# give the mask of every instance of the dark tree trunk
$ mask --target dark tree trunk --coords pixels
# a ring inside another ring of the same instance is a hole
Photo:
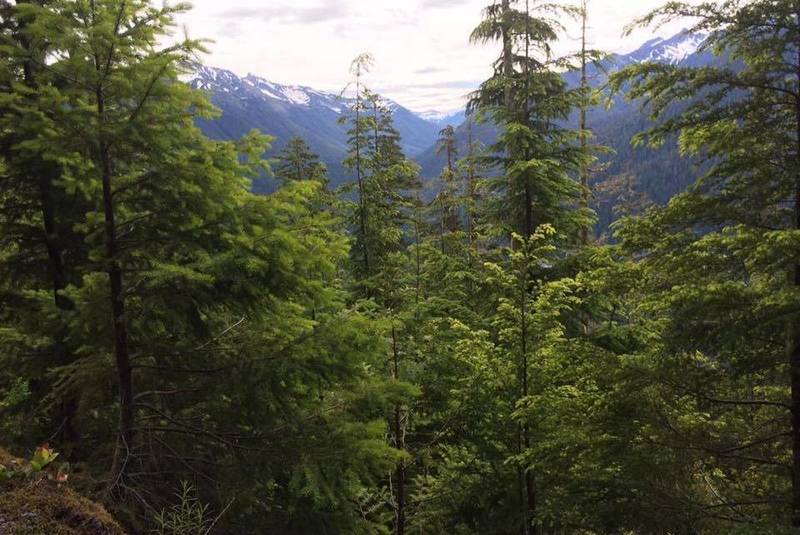
[[[395,471],[396,515],[395,535],[404,535],[406,522],[405,489],[406,471],[404,461],[400,461]],[[405,451],[405,445],[402,421],[402,409],[399,405],[395,405],[394,412],[394,423],[395,447],[401,451]],[[396,329],[392,325],[393,374],[395,380],[399,380],[399,357],[397,345]]]
[[[472,203],[474,194],[473,189],[474,177],[473,164],[471,160],[473,156],[473,144],[472,121],[470,117],[467,124],[468,132],[468,166],[465,174],[466,186],[465,184],[466,200],[465,215],[466,219],[467,243],[468,266],[472,269],[473,229]]]
[[[128,462],[130,458],[133,441],[134,416],[133,407],[132,369],[130,361],[122,268],[121,270],[117,256],[117,248],[114,201],[112,184],[113,164],[110,149],[103,132],[105,120],[105,104],[103,91],[100,87],[96,92],[97,102],[98,126],[100,130],[98,147],[103,193],[104,221],[104,234],[110,294],[114,349],[119,393],[119,404],[117,436],[110,478],[107,489],[109,496],[117,493],[124,484]]]
[[[792,419],[792,516],[792,527],[800,529],[800,319],[794,319],[790,328],[790,368]],[[796,146],[795,163],[795,178],[794,229],[800,229],[800,95],[795,95]],[[796,64],[798,88],[800,88],[800,2],[795,1],[795,20],[797,36]],[[800,264],[796,264],[794,268],[793,283],[795,287],[800,287]]]
[[[522,395],[523,399],[529,395],[529,373],[528,350],[527,299],[531,289],[531,276],[527,249],[531,237],[534,231],[532,186],[530,178],[525,176],[525,230],[525,262],[522,277],[523,286],[521,307],[522,321],[521,327],[522,365],[521,373]],[[525,533],[536,535],[537,492],[534,471],[527,467],[524,474],[525,484]],[[524,69],[526,78],[523,110],[524,114],[524,121],[528,123],[530,112],[529,108],[530,98],[529,92],[530,74],[530,29],[528,25],[530,14],[530,1],[526,0],[525,64]],[[522,425],[522,444],[526,451],[531,446],[529,426],[527,422]]]
[[[503,62],[504,90],[504,100],[503,105],[509,108],[509,110],[513,110],[512,95],[512,81],[514,72],[513,57],[512,29],[510,26],[510,0],[502,0],[501,10],[502,24]]]

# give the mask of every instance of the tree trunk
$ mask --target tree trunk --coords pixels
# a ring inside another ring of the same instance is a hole
[[[67,286],[67,282],[61,244],[58,234],[55,210],[55,204],[52,193],[52,180],[47,169],[40,169],[40,186],[41,208],[50,275],[52,280],[53,296],[55,306],[62,314],[72,312],[75,308],[74,302],[61,293]],[[76,421],[78,402],[77,395],[69,393],[67,398],[61,402],[59,410],[61,423],[59,437],[63,444],[76,445],[80,442],[80,434]],[[55,340],[53,349],[54,359],[54,364],[62,366],[72,362],[72,353],[65,341],[65,333],[55,333]]]
[[[370,268],[367,228],[368,229],[366,208],[365,191],[361,162],[361,131],[360,116],[361,98],[360,79],[357,75],[356,88],[356,116],[355,129],[356,167],[357,181],[359,193],[359,224],[362,236],[362,249],[365,275],[369,276]],[[366,296],[369,297],[369,291]]]
[[[528,258],[528,248],[531,237],[534,231],[533,210],[533,200],[530,177],[525,176],[525,238],[524,248],[525,262],[523,268],[522,280],[523,284],[521,311],[522,315],[521,334],[522,360],[521,379],[523,399],[529,395],[528,351],[527,342],[528,333],[527,324],[527,298],[530,291],[531,274]],[[525,506],[526,514],[525,533],[536,534],[537,492],[534,472],[526,467],[525,474]],[[530,30],[529,25],[530,9],[529,0],[526,0],[525,63],[524,70],[526,75],[524,102],[524,121],[529,122],[529,107],[530,53]],[[523,446],[527,451],[530,447],[530,431],[527,421],[522,428]]]
[[[104,235],[108,270],[115,357],[119,392],[119,404],[117,437],[110,478],[107,489],[108,496],[116,494],[124,483],[128,461],[131,453],[134,425],[132,383],[132,370],[129,353],[122,271],[116,256],[117,252],[116,233],[112,180],[113,164],[109,145],[106,141],[104,132],[105,112],[105,103],[102,87],[96,90],[99,137],[99,161],[102,175],[104,218]]]
[[[503,54],[504,96],[504,104],[509,110],[513,110],[512,97],[512,87],[511,83],[514,71],[513,62],[512,28],[510,26],[510,0],[502,0],[502,32]]]
[[[800,319],[795,318],[790,326],[790,368],[792,419],[792,527],[800,530]],[[795,178],[794,229],[800,229],[800,96],[795,96],[795,107],[796,133]],[[796,62],[798,87],[800,87],[800,37],[798,37]],[[794,287],[800,287],[800,264],[796,263],[794,267],[793,281]],[[795,0],[795,15],[796,31],[800,32],[800,1]]]
[[[588,88],[587,67],[587,0],[582,0],[582,34],[581,43],[582,47],[581,52],[581,88],[586,92]],[[586,156],[588,147],[587,130],[587,106],[585,102],[581,105],[580,114],[580,144],[582,153]],[[583,190],[582,193],[582,208],[588,209],[590,200],[590,195],[587,164],[582,161],[580,172],[580,179]],[[589,243],[589,230],[586,226],[582,226],[580,235],[581,243],[585,245]]]
[[[396,500],[396,518],[395,535],[404,535],[405,531],[406,514],[405,507],[405,484],[406,474],[404,462],[402,459],[396,468],[395,476]],[[399,404],[396,404],[394,410],[394,425],[395,447],[401,451],[405,450],[404,436],[402,422],[402,410]],[[393,371],[394,379],[399,381],[399,358],[397,344],[396,330],[393,324],[392,329]]]
[[[474,194],[474,171],[472,159],[473,155],[473,143],[472,118],[467,118],[468,138],[468,142],[467,171],[465,175],[466,182],[465,187],[466,197],[465,210],[467,241],[467,260],[468,266],[471,270],[473,263],[473,248],[474,244],[473,231],[473,222],[472,205]],[[470,297],[471,295],[472,283],[469,281]]]

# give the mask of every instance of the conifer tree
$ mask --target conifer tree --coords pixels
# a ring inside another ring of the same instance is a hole
[[[394,404],[388,416],[390,444],[398,451],[405,452],[409,401],[415,391],[406,380],[405,357],[411,351],[407,345],[405,328],[400,317],[405,306],[405,287],[398,284],[406,261],[406,227],[413,221],[414,203],[413,192],[418,188],[418,166],[404,156],[400,143],[400,136],[394,125],[393,108],[378,95],[362,85],[360,81],[360,64],[357,58],[355,70],[357,95],[349,117],[349,140],[350,150],[345,165],[355,170],[357,191],[356,208],[348,218],[352,223],[355,244],[351,252],[353,264],[352,276],[356,295],[361,298],[370,299],[379,307],[379,314],[386,323],[388,377],[395,387]],[[390,478],[391,502],[394,515],[393,530],[395,534],[403,534],[406,528],[407,496],[406,457],[400,457]]]
[[[84,156],[86,167],[78,174],[75,186],[87,193],[93,183],[98,193],[89,219],[101,223],[102,232],[91,235],[88,240],[96,248],[90,253],[107,274],[114,355],[119,393],[117,441],[108,486],[109,494],[115,494],[125,486],[134,440],[134,403],[133,366],[130,347],[125,278],[126,264],[136,257],[122,242],[129,239],[134,221],[145,221],[150,217],[142,205],[126,212],[124,193],[135,185],[150,185],[163,167],[156,154],[149,170],[146,160],[136,160],[141,152],[147,151],[147,133],[166,121],[188,116],[183,110],[195,103],[171,83],[170,75],[175,76],[178,64],[188,61],[197,44],[189,41],[165,49],[154,48],[156,41],[167,33],[172,17],[186,10],[186,5],[154,9],[146,2],[110,2],[49,3],[45,9],[31,10],[31,16],[36,17],[36,31],[50,36],[53,52],[69,52],[81,45],[86,51],[85,55],[73,54],[51,67],[55,76],[69,85],[67,97],[73,108],[61,127],[71,127],[82,133],[82,144],[70,149]],[[93,30],[84,40],[85,27]]]
[[[108,499],[126,502],[115,509],[133,529],[145,529],[146,517],[169,500],[180,478],[201,481],[200,494],[231,515],[219,521],[231,533],[249,525],[276,533],[314,532],[375,533],[388,523],[379,513],[367,512],[381,496],[373,482],[397,465],[398,455],[385,444],[385,417],[397,403],[385,378],[372,371],[385,365],[381,325],[360,309],[350,309],[339,278],[349,244],[333,212],[319,209],[325,194],[319,180],[291,181],[270,197],[250,194],[251,180],[264,172],[268,138],[254,133],[236,142],[210,141],[196,128],[195,119],[215,116],[205,96],[177,80],[198,48],[190,39],[161,49],[184,5],[156,8],[144,1],[88,1],[14,5],[12,14],[26,19],[25,33],[47,42],[49,58],[35,89],[18,83],[24,54],[4,41],[0,61],[0,107],[11,112],[0,117],[3,168],[0,201],[5,209],[0,216],[0,341],[4,369],[31,362],[41,369],[16,377],[0,373],[2,428],[14,420],[4,411],[45,398],[65,399],[65,392],[80,392],[81,445],[74,455],[96,487],[105,486]],[[30,161],[52,164],[59,177],[52,184],[68,277],[66,287],[57,293],[75,305],[68,315],[55,307],[41,216],[41,197]],[[31,360],[51,343],[53,326],[68,334],[72,363]],[[55,424],[22,426],[20,449],[53,435]],[[219,495],[239,495],[247,495],[233,506]],[[22,251],[32,262],[20,263]]]
[[[291,139],[287,145],[277,157],[273,170],[275,176],[285,182],[293,181],[314,180],[327,183],[327,172],[324,165],[320,161],[318,155],[312,152],[310,148],[302,138],[296,137]]]
[[[438,207],[439,214],[438,216],[439,238],[442,254],[445,254],[445,243],[447,235],[458,230],[460,225],[458,207],[457,160],[458,154],[455,137],[455,128],[450,125],[440,131],[437,143],[437,154],[446,154],[447,162],[439,178],[440,182],[440,189],[434,201],[434,205]]]
[[[581,88],[585,96],[589,90],[588,77],[589,53],[587,49],[587,40],[588,8],[589,0],[581,0],[580,10],[581,30],[581,53],[580,51]],[[588,125],[587,120],[588,102],[583,102],[580,108],[580,146],[586,156],[588,156]],[[588,209],[591,196],[589,181],[588,159],[582,162],[580,169],[580,181],[583,188],[583,193],[581,205],[584,209]],[[581,230],[581,240],[583,244],[588,243],[589,235],[589,228],[584,226]]]
[[[46,142],[41,136],[41,131],[52,127],[53,118],[44,116],[36,109],[48,98],[50,105],[58,105],[58,91],[54,86],[45,96],[39,91],[50,82],[45,71],[45,61],[49,44],[31,30],[32,16],[25,11],[25,4],[17,6],[4,2],[0,4],[0,18],[2,22],[3,72],[0,78],[2,115],[2,153],[7,163],[2,208],[3,234],[8,242],[18,244],[17,254],[8,260],[9,270],[4,277],[12,294],[32,283],[43,288],[50,287],[52,303],[47,305],[45,298],[29,305],[46,310],[55,307],[58,316],[67,316],[75,305],[65,294],[68,283],[74,282],[74,275],[64,259],[80,257],[81,240],[66,224],[67,203],[56,186],[61,174],[58,158],[47,152]],[[43,384],[49,381],[39,373],[50,367],[69,364],[73,359],[63,326],[64,322],[59,320],[42,329],[41,335],[51,339],[51,356],[36,363],[37,368],[29,378]],[[59,421],[60,437],[72,447],[78,442],[75,414],[78,394],[70,391],[63,399],[52,401],[61,405],[55,416]],[[30,7],[41,6],[44,2],[30,2]],[[30,371],[19,369],[22,376]]]
[[[501,56],[495,63],[495,76],[483,83],[470,105],[490,116],[500,129],[499,140],[490,157],[503,173],[490,184],[493,198],[488,204],[500,235],[516,236],[520,249],[526,250],[528,240],[541,225],[551,225],[566,236],[577,236],[580,228],[592,222],[588,209],[571,210],[566,207],[570,202],[579,205],[582,189],[570,176],[571,171],[577,173],[590,157],[575,143],[582,134],[565,129],[562,125],[580,102],[580,88],[576,91],[567,89],[558,69],[569,65],[568,61],[552,55],[552,45],[563,27],[551,14],[574,15],[575,9],[526,0],[523,9],[513,9],[509,0],[487,7],[484,20],[473,32],[472,41],[486,42],[498,39],[502,44]],[[519,343],[514,345],[517,352],[519,397],[524,400],[529,394],[529,333],[527,308],[534,281],[530,279],[520,287]],[[534,474],[530,468],[520,466],[521,492],[524,496],[523,532],[528,533],[537,529],[537,491]],[[517,454],[530,447],[530,431],[526,422],[520,424]]]
[[[467,144],[466,153],[463,159],[458,162],[462,173],[464,181],[462,195],[462,202],[464,214],[467,246],[468,265],[472,265],[473,250],[476,242],[475,235],[477,220],[477,209],[479,172],[481,168],[478,148],[473,135],[474,117],[467,117]]]
[[[503,41],[502,56],[495,62],[495,73],[474,96],[470,105],[491,116],[500,130],[499,142],[492,150],[491,162],[504,170],[503,177],[492,183],[491,187],[496,193],[495,219],[508,233],[516,232],[522,236],[530,235],[540,223],[552,223],[563,234],[591,222],[588,210],[566,210],[561,203],[566,200],[580,201],[582,189],[568,175],[570,170],[578,172],[583,162],[592,159],[578,148],[568,146],[580,137],[578,132],[566,129],[561,125],[580,102],[581,90],[568,90],[558,70],[571,65],[570,58],[555,58],[550,51],[562,28],[559,22],[547,16],[554,11],[574,16],[574,9],[535,2],[526,4],[526,11],[512,8],[509,1],[487,7],[486,20],[473,31],[472,41],[485,42],[497,38]],[[533,210],[534,198],[539,205]]]
[[[369,219],[366,204],[364,152],[367,150],[369,130],[369,122],[365,114],[365,105],[362,90],[362,76],[369,71],[374,62],[373,57],[368,53],[362,53],[351,62],[350,74],[354,76],[355,84],[355,98],[350,111],[352,115],[348,131],[350,151],[344,165],[355,172],[358,191],[358,209],[357,220],[360,234],[358,247],[363,262],[362,271],[365,275],[371,273],[369,243],[365,240],[369,232]],[[346,123],[349,119],[343,116],[340,121]]]
[[[383,305],[382,293],[388,296],[393,293],[391,281],[385,278],[385,271],[382,264],[394,253],[402,252],[404,242],[404,225],[410,221],[413,202],[412,191],[418,186],[418,167],[406,158],[400,145],[400,137],[393,123],[392,109],[376,94],[358,83],[362,93],[355,99],[349,125],[350,153],[344,164],[356,170],[357,208],[350,218],[353,222],[356,245],[353,251],[356,264],[355,281],[360,286],[363,297],[371,297]]]
[[[743,514],[769,526],[770,519],[786,515],[784,526],[800,529],[800,361],[795,293],[800,281],[795,235],[800,221],[800,198],[797,178],[800,174],[800,85],[798,55],[800,28],[800,5],[792,0],[741,2],[728,0],[694,5],[673,1],[638,20],[635,25],[658,25],[687,16],[692,22],[689,32],[708,35],[701,48],[731,60],[699,68],[648,63],[628,67],[611,79],[615,88],[629,87],[631,98],[644,97],[659,124],[636,138],[639,142],[659,145],[672,133],[679,133],[681,151],[701,157],[711,170],[688,191],[672,200],[666,210],[651,217],[645,225],[632,225],[622,234],[633,250],[647,249],[655,267],[663,259],[659,273],[685,277],[659,298],[672,304],[665,312],[682,334],[673,330],[664,335],[672,339],[669,348],[730,367],[730,373],[711,382],[686,386],[706,406],[714,407],[737,429],[736,446],[718,447],[714,432],[704,433],[706,452],[734,448],[751,453],[736,470],[765,471],[760,477],[772,478],[767,464],[781,446],[790,452],[791,476],[784,479],[787,490],[769,485],[752,487],[742,473],[719,485],[729,485],[740,500],[761,503]],[[785,404],[791,423],[784,428],[758,422],[775,422],[775,402]],[[709,463],[730,466],[732,460],[721,454]],[[784,492],[790,507],[775,506]],[[707,390],[711,383],[724,390],[713,394]],[[697,259],[711,253],[717,262]],[[780,363],[785,348],[789,358]],[[777,377],[767,370],[781,370]],[[741,421],[739,411],[748,413]]]

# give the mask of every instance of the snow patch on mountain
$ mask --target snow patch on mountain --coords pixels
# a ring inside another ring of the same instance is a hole
[[[457,126],[464,122],[465,118],[465,110],[459,110],[447,112],[441,112],[432,110],[416,113],[417,116],[426,121],[437,126],[439,129],[449,125]]]
[[[692,54],[696,53],[705,40],[705,35],[688,35],[681,41],[667,44],[654,50],[651,56],[651,60],[673,63],[680,63]]]
[[[285,87],[282,93],[284,97],[294,104],[306,106],[310,103],[311,97],[302,88],[292,87]]]
[[[453,113],[441,112],[433,110],[427,110],[429,111],[424,111],[417,114],[419,117],[428,121],[437,123],[449,117]]]
[[[181,80],[195,88],[218,93],[225,93],[235,95],[242,99],[257,95],[261,97],[291,105],[309,107],[313,104],[319,104],[340,114],[343,102],[338,95],[318,91],[308,87],[278,84],[252,74],[242,78],[228,70],[198,65],[193,68],[194,72],[181,76]]]
[[[299,86],[286,86],[272,82],[252,74],[250,74],[242,80],[260,90],[264,96],[296,105],[307,106],[311,103],[312,95],[322,96],[323,94],[307,87]],[[333,95],[324,95],[329,98],[333,98]]]
[[[623,56],[623,64],[630,63],[657,62],[673,64],[679,64],[697,52],[706,40],[707,35],[690,33],[685,30],[668,39],[658,37],[648,41],[635,51]]]

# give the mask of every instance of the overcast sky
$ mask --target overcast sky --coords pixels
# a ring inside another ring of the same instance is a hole
[[[195,8],[181,20],[192,37],[212,39],[206,64],[231,70],[240,75],[252,73],[279,83],[308,86],[322,90],[339,91],[347,83],[349,62],[359,53],[369,51],[375,56],[376,64],[367,81],[371,88],[416,111],[460,109],[464,102],[464,96],[488,76],[490,63],[497,54],[497,46],[473,46],[467,41],[471,30],[480,20],[482,8],[491,0],[191,0]],[[591,38],[595,47],[615,52],[629,52],[654,35],[649,31],[640,31],[624,39],[620,36],[624,26],[637,16],[663,4],[665,0],[590,0]],[[680,30],[679,25],[658,32],[662,37]],[[563,43],[564,48],[577,48],[577,41]],[[571,38],[579,37],[575,29]]]

